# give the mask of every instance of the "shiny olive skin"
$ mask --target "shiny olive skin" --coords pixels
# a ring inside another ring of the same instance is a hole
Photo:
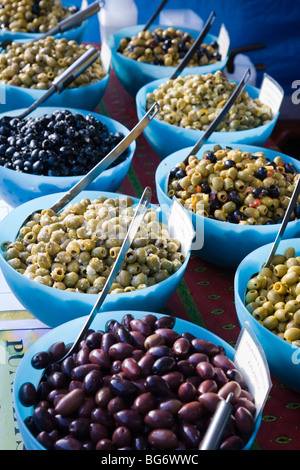
[[[26,425],[44,448],[51,450],[183,450],[198,449],[202,439],[219,402],[226,399],[229,393],[233,393],[232,413],[219,448],[230,449],[243,448],[254,429],[256,409],[254,399],[245,387],[243,378],[221,348],[187,333],[180,335],[171,328],[175,318],[163,317],[158,319],[150,313],[138,322],[130,315],[126,315],[120,322],[113,320],[109,322],[105,331],[98,332],[90,330],[87,336],[80,344],[78,351],[59,363],[51,365],[45,381],[40,384],[37,391],[31,383],[24,383],[18,392],[24,406],[33,406],[33,416],[26,418]],[[60,357],[66,349],[63,343],[57,342],[48,351],[36,356],[38,365],[50,355]]]

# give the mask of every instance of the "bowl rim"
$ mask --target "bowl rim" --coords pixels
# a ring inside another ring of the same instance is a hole
[[[229,223],[222,221],[200,215],[186,209],[190,216],[197,220],[198,218],[206,223],[208,223],[216,226],[216,230],[223,228],[229,231],[233,229],[241,233],[250,230],[262,230],[267,234],[278,230],[280,224],[264,225],[246,225]],[[160,162],[156,169],[155,178],[156,185],[163,196],[165,200],[171,200],[166,193],[164,189],[161,184],[166,182],[166,174],[162,171],[167,169],[170,162],[178,153],[183,152],[187,153],[194,147],[186,147],[170,154]],[[262,147],[239,143],[235,143],[231,144],[219,142],[218,145],[227,147],[238,148],[242,146],[246,148],[252,149],[255,151],[267,150],[275,153],[280,156],[286,157],[299,165],[299,172],[300,170],[300,162],[294,158],[275,150]],[[203,145],[199,151],[205,151],[216,144],[215,143],[207,144]],[[289,227],[296,225],[300,221],[294,220],[287,223]]]
[[[256,269],[256,264],[258,264],[258,260],[259,254],[265,250],[271,250],[273,243],[269,243],[264,245],[263,245],[249,253],[240,263],[237,268],[234,277],[234,294],[236,303],[242,307],[248,318],[254,321],[256,326],[261,332],[266,334],[267,340],[273,340],[279,345],[287,351],[293,348],[292,344],[275,334],[262,325],[259,321],[255,320],[251,313],[247,309],[243,300],[240,294],[242,289],[245,294],[246,290],[246,285],[245,288],[240,283],[240,275],[242,271],[249,268],[254,264],[254,269]],[[276,251],[280,250],[280,245],[288,246],[292,246],[295,242],[300,240],[297,238],[282,239]],[[239,319],[242,322],[240,318],[239,310],[240,309],[236,308],[236,312]],[[300,244],[299,246],[299,255],[300,253]],[[257,262],[255,261],[257,258]]]
[[[117,46],[114,44],[116,36],[120,34],[124,31],[124,34],[130,31],[131,29],[135,31],[139,27],[142,29],[144,25],[135,25],[123,28],[122,28],[112,33],[108,38],[108,44],[112,52],[117,56],[132,64],[133,63],[137,64],[139,67],[142,63],[142,67],[146,69],[144,70],[150,72],[151,66],[158,70],[162,68],[167,71],[171,75],[173,71],[175,71],[177,66],[163,66],[144,62],[140,63],[135,60],[125,56],[117,51]],[[186,70],[193,69],[199,71],[205,67],[216,65],[220,68],[224,68],[226,64],[230,53],[229,48],[225,59],[217,61],[216,63],[203,65],[199,65],[190,67],[186,67],[185,71]],[[196,30],[191,28],[184,27],[180,27],[175,25],[174,28],[182,30],[191,34],[196,37],[200,32]],[[153,24],[148,28],[152,31],[154,29],[159,27],[166,28],[170,27],[170,26],[158,24]],[[211,41],[215,41],[219,38],[216,35],[209,33],[205,36],[211,38]]]
[[[74,113],[81,114],[84,116],[91,114],[100,121],[100,118],[103,119],[103,123],[107,125],[107,123],[120,126],[125,130],[121,132],[126,136],[125,131],[129,134],[130,133],[129,129],[120,122],[114,119],[96,112],[78,108],[48,106],[50,107],[40,107],[34,111],[29,116],[34,117],[35,113],[39,113],[36,117],[40,116],[43,111],[47,109],[49,113],[59,110],[68,110]],[[53,183],[55,178],[64,179],[64,181],[71,183],[84,177],[85,174],[73,176],[58,176],[38,175],[29,173],[21,172],[17,172],[24,176],[24,178],[29,178],[34,181],[38,179],[42,178],[45,183],[49,182]],[[128,155],[125,160],[121,162],[114,167],[120,168],[128,163],[128,160],[133,158],[133,156],[136,150],[136,141],[133,141],[128,147],[129,151]],[[14,109],[0,114],[0,119],[10,113],[14,113],[18,114],[27,109],[28,108],[21,108],[19,109]],[[1,171],[15,174],[17,171],[10,168],[6,168],[0,164]],[[109,169],[109,167],[103,171],[104,175]],[[14,118],[13,114],[11,117]],[[97,176],[100,177],[101,175]]]
[[[191,248],[186,255],[185,259],[179,269],[167,278],[154,285],[146,287],[142,289],[123,293],[110,293],[108,298],[112,301],[116,299],[121,299],[125,295],[128,299],[136,297],[137,293],[142,296],[156,290],[159,285],[162,289],[179,275],[183,275],[185,271],[191,255]],[[64,192],[60,192],[39,197],[26,202],[16,207],[0,221],[0,227],[8,223],[10,219],[15,217],[16,212],[21,215],[24,220],[26,215],[23,211],[30,207],[30,211],[40,208],[39,200],[44,200],[49,198],[55,202],[60,197],[66,193]],[[103,195],[113,198],[124,198],[129,197],[133,199],[135,205],[138,203],[139,199],[125,194],[93,190],[86,190],[88,191],[83,191],[74,198],[69,204],[84,197],[88,197],[94,195],[95,199]],[[99,294],[83,293],[68,291],[60,291],[55,288],[55,294],[57,295],[61,294],[65,297],[64,301],[79,300],[80,296],[84,296],[83,299],[94,301]],[[18,279],[30,282],[33,280],[26,278],[20,273],[9,265],[4,258],[4,251],[0,248],[0,268],[2,264]],[[42,292],[44,291],[49,294],[53,291],[53,287],[42,284],[36,284],[35,287],[39,288]],[[150,204],[148,209],[157,207],[164,218],[166,219],[167,214],[160,210],[160,206],[157,204]]]
[[[135,98],[137,110],[143,115],[147,114],[146,113],[145,103],[143,106],[142,101],[142,96],[152,91],[156,88],[162,83],[167,82],[169,79],[166,77],[157,79],[143,85],[138,91]],[[182,134],[187,137],[192,138],[198,137],[199,139],[201,135],[204,135],[205,131],[194,129],[187,129],[183,127],[168,123],[162,120],[155,118],[155,122],[157,126],[162,126],[162,132],[164,129],[164,125],[166,130],[168,129],[173,131],[177,129]],[[273,118],[265,124],[263,124],[257,127],[244,130],[239,130],[232,133],[238,136],[242,133],[246,136],[250,133],[256,132],[257,130],[262,131],[268,129],[271,125],[275,124],[280,114],[280,109]],[[244,90],[250,94],[257,95],[255,98],[258,98],[259,93],[260,89],[252,85],[246,85]],[[225,131],[224,132],[218,131],[214,131],[213,134],[216,139],[222,139],[222,136],[232,134],[231,132]],[[229,82],[238,84],[240,82],[233,80],[229,80]],[[188,75],[199,75],[192,73]],[[197,137],[195,133],[198,133]]]
[[[44,345],[48,344],[50,338],[57,339],[57,332],[62,329],[65,329],[69,327],[69,331],[71,331],[73,325],[76,324],[76,328],[80,322],[84,322],[87,317],[81,317],[63,324],[47,332],[28,348],[16,371],[13,386],[13,396],[15,404],[15,408],[16,414],[20,423],[20,427],[36,445],[38,449],[43,450],[45,449],[30,432],[25,425],[21,416],[20,409],[27,408],[27,416],[32,409],[32,407],[24,407],[20,402],[18,396],[19,389],[17,389],[16,383],[19,379],[19,375],[22,373],[21,368],[22,361],[27,363],[33,355],[41,350],[40,345],[43,345],[43,350],[45,349]],[[175,324],[173,328],[176,332],[176,325],[180,330],[185,327],[187,327],[181,332],[186,331],[186,328],[196,330],[200,335],[210,341],[223,346],[228,357],[233,359],[235,350],[231,345],[222,338],[218,336],[214,333],[206,329],[199,325],[175,316]],[[144,311],[119,310],[121,311],[117,311],[105,312],[101,313],[101,319],[105,318],[107,322],[115,317],[120,318],[126,314],[131,314],[136,318],[141,318],[148,314],[156,315],[159,318],[167,315],[166,314]],[[243,449],[245,450],[250,448],[260,427],[262,416],[262,409],[255,420],[255,428],[249,439]],[[34,374],[36,377],[33,382],[35,385],[42,371],[34,370]],[[72,331],[76,339],[76,333]],[[93,320],[97,322],[97,317]],[[101,320],[98,328],[99,329],[101,323]]]

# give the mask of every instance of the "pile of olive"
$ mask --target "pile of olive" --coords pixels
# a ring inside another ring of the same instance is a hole
[[[217,144],[212,150],[206,151],[202,159],[198,159],[195,155],[190,156],[187,165],[182,162],[178,163],[170,172],[170,180],[168,188],[168,196],[177,198],[185,208],[199,215],[222,221],[247,225],[267,225],[281,222],[283,218],[296,185],[299,175],[293,164],[284,162],[280,156],[276,156],[273,161],[269,160],[262,151],[251,153],[228,147],[223,149]],[[298,219],[300,215],[300,204],[298,201],[290,220]]]
[[[220,449],[240,450],[244,447],[253,431],[255,424],[254,417],[256,409],[252,395],[247,391],[243,378],[231,360],[227,357],[223,348],[203,339],[197,338],[188,332],[180,334],[174,330],[175,318],[165,316],[158,318],[152,313],[138,319],[127,313],[120,322],[111,319],[104,331],[91,331],[81,344],[79,350],[58,364],[50,365],[67,353],[64,342],[55,343],[49,350],[38,353],[32,359],[33,368],[46,369],[46,377],[37,388],[30,382],[24,383],[18,392],[21,405],[34,407],[32,415],[25,419],[26,425],[39,442],[47,449],[62,450],[151,450],[198,449],[218,403],[233,392],[233,410],[223,436]]]
[[[254,276],[248,281],[245,301],[246,307],[256,320],[260,322],[263,326],[281,338],[296,346],[300,346],[300,257],[295,255],[295,249],[290,247],[282,255],[278,254],[273,257],[270,268],[263,268]]]
[[[27,278],[44,285],[58,289],[81,293],[97,294],[103,290],[106,280],[117,257],[135,211],[133,199],[125,196],[111,198],[100,196],[92,202],[87,198],[69,205],[57,214],[51,208],[35,214],[20,230],[19,236],[15,242],[2,244],[3,255],[9,265]],[[152,208],[147,211],[116,278],[111,287],[110,293],[120,294],[142,289],[155,285],[167,279],[180,269],[185,259],[184,255],[180,250],[180,241],[170,236],[167,226],[159,221],[158,211]]]
[[[182,59],[191,47],[195,41],[189,33],[170,27],[166,29],[158,28],[153,31],[148,30],[139,32],[136,36],[121,39],[118,49],[118,52],[129,58],[140,62],[163,66],[177,66]],[[190,67],[197,66],[202,66],[218,62],[221,58],[218,49],[219,47],[217,41],[210,44],[202,43],[197,50],[187,65]]]
[[[30,174],[49,176],[77,176],[86,174],[108,154],[123,138],[123,134],[118,132],[114,133],[109,131],[108,127],[91,114],[84,116],[80,114],[74,114],[68,110],[57,110],[52,113],[36,117],[29,117],[25,119],[6,117],[0,118],[0,164],[6,168]],[[125,159],[129,152],[127,148],[110,166],[118,165]]]
[[[2,0],[0,6],[0,29],[9,30],[13,32],[36,33],[44,33],[56,26],[61,21],[77,11],[78,7],[65,7],[60,0],[22,0],[18,1],[14,0]]]
[[[65,38],[56,38],[49,36],[45,38],[29,42],[19,43],[15,41],[6,47],[6,50],[0,54],[0,81],[6,84],[24,88],[41,89],[47,89],[51,86],[54,79],[60,75],[91,47],[89,44],[80,44],[73,40],[68,40]],[[97,82],[105,76],[105,73],[101,66],[100,57],[94,62],[70,84],[68,88],[75,88]]]
[[[213,73],[209,73],[200,75],[196,74],[185,76],[180,76],[174,79],[169,79],[162,83],[155,89],[147,94],[146,110],[150,108],[154,102],[158,103],[160,109],[156,116],[157,119],[172,125],[189,129],[202,130],[204,132],[220,113],[222,109],[236,88],[237,84],[228,80],[228,79],[220,70]],[[269,122],[272,118],[272,112],[269,106],[262,103],[258,98],[252,100],[247,91],[243,90],[241,94],[222,120],[215,131],[220,132],[233,132],[256,128]]]

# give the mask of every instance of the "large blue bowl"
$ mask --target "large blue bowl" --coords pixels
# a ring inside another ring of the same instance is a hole
[[[183,128],[165,122],[156,118],[153,119],[151,127],[144,130],[144,135],[155,152],[162,158],[164,158],[174,152],[185,147],[194,146],[199,139],[204,135],[204,131]],[[215,132],[210,136],[209,141],[216,144],[220,142],[225,143],[228,145],[234,143],[240,143],[252,145],[263,145],[270,136],[279,117],[279,111],[274,118],[268,123],[253,129],[244,130],[233,132]],[[160,79],[147,84],[140,89],[136,96],[136,106],[138,118],[141,119],[146,113],[146,108],[147,94],[158,88],[158,86],[166,81],[165,79]],[[259,89],[250,85],[246,85],[245,89],[251,98],[258,98],[259,94]]]
[[[195,250],[192,243],[192,251],[201,258],[213,264],[229,268],[236,268],[243,258],[252,251],[259,247],[275,240],[279,228],[279,224],[269,225],[246,225],[232,224],[201,216],[188,210],[196,233]],[[172,200],[168,197],[167,192],[168,179],[170,171],[177,163],[182,162],[189,153],[191,149],[190,147],[173,153],[166,158],[158,165],[155,176],[157,196],[159,203],[164,211],[172,204]],[[300,162],[286,155],[269,149],[241,144],[230,144],[230,147],[239,149],[253,153],[259,151],[263,151],[267,158],[274,159],[278,154],[282,157],[284,161],[293,163],[299,172],[300,170]],[[293,238],[300,235],[300,221],[296,220],[288,223],[284,236],[286,238]],[[202,157],[206,151],[212,149],[214,144],[208,144],[203,146],[197,154],[198,158]],[[199,250],[197,239],[203,241],[203,245]],[[221,141],[218,145],[223,146],[227,145],[227,142]]]
[[[161,66],[139,62],[126,57],[117,51],[121,39],[127,37],[132,37],[142,30],[144,25],[135,25],[118,30],[108,37],[108,41],[111,51],[112,66],[120,82],[123,86],[131,95],[135,96],[138,90],[144,85],[154,80],[161,78],[167,78],[171,77],[177,67],[165,66]],[[202,74],[224,69],[228,59],[228,55],[225,59],[205,66],[193,67],[186,67],[182,73],[186,75],[191,73]],[[189,33],[194,38],[198,37],[199,32],[192,29],[177,27]],[[210,43],[218,39],[215,35],[208,34],[203,42]],[[168,26],[158,25],[151,25],[149,29],[152,31],[159,27],[164,28]]]
[[[106,90],[110,76],[110,68],[105,76],[97,82],[76,88],[66,89],[60,93],[55,93],[47,99],[44,105],[56,107],[73,107],[75,106],[82,109],[93,111],[99,104]],[[0,90],[1,94],[0,105],[0,110],[2,113],[21,108],[26,108],[39,99],[40,99],[45,92],[45,90],[41,90],[28,88],[23,88],[11,85],[0,83]]]
[[[17,369],[13,386],[13,396],[18,426],[25,446],[27,450],[46,450],[35,438],[24,423],[25,418],[32,415],[33,407],[24,407],[19,400],[19,391],[21,386],[26,382],[30,382],[37,385],[41,375],[41,371],[33,368],[31,365],[31,359],[38,352],[47,350],[52,344],[58,341],[63,341],[67,344],[74,342],[85,320],[83,317],[64,324],[45,334],[31,346],[22,359]],[[231,346],[219,337],[205,329],[192,323],[176,318],[174,329],[180,334],[188,332],[198,337],[224,347],[227,356],[233,361],[235,351]],[[136,318],[141,318],[151,312],[140,311],[140,312],[124,310],[120,311],[103,312],[95,318],[91,328],[98,330],[105,330],[106,323],[112,319],[121,321],[124,315],[128,313],[133,315]],[[255,430],[243,450],[249,450],[251,447],[261,424],[261,412],[256,419]],[[162,315],[156,314],[158,318]]]
[[[273,244],[269,243],[251,252],[239,265],[236,272],[234,282],[234,290],[235,306],[239,322],[242,327],[247,321],[260,343],[264,351],[271,373],[276,377],[284,384],[299,393],[300,392],[299,355],[300,351],[298,347],[294,346],[290,343],[274,334],[256,320],[245,307],[245,296],[248,282],[251,277],[261,269],[268,258]],[[300,243],[298,238],[294,238],[281,241],[276,251],[277,254],[283,254],[284,250],[289,247],[293,247],[296,252],[296,256],[300,256]]]
[[[67,191],[77,183],[84,175],[80,176],[50,176],[34,175],[6,168],[0,165],[0,197],[7,202],[10,206],[15,207],[28,201],[35,198],[62,191]],[[88,187],[88,189],[115,192],[121,185],[129,169],[136,147],[135,140],[129,147],[129,152],[126,159],[122,162],[114,167],[107,169],[94,180]],[[84,116],[91,114],[108,127],[109,131],[113,133],[120,132],[125,136],[129,134],[129,130],[120,123],[108,117],[80,109],[68,108],[73,114],[79,113]],[[30,118],[52,113],[57,109],[54,107],[41,107],[30,114]],[[18,109],[8,113],[13,116],[20,114],[22,110]]]
[[[95,294],[84,294],[60,290],[37,283],[27,278],[12,268],[4,259],[0,252],[0,268],[10,289],[26,310],[48,326],[54,327],[71,320],[89,314],[93,307],[97,297]],[[175,291],[184,273],[190,257],[189,252],[183,264],[172,276],[153,286],[138,290],[121,294],[109,294],[101,307],[101,311],[121,310],[125,309],[132,310],[142,310],[146,304],[148,310],[159,312],[164,305]],[[8,214],[0,224],[0,246],[5,241],[14,241],[18,231],[25,218],[34,211],[42,208],[48,208],[60,198],[63,193],[59,193],[32,200],[18,207]],[[80,200],[85,197],[93,200],[103,195],[109,198],[121,197],[120,194],[107,192],[83,191],[72,202]],[[166,215],[162,214],[160,219],[166,223]]]
[[[9,30],[5,30],[1,29],[0,32],[0,42],[6,40],[10,40],[14,41],[19,40],[36,40],[43,36],[44,33],[33,33],[17,32],[13,32]],[[76,40],[77,42],[81,42],[87,26],[88,21],[86,20],[79,25],[71,29],[66,31],[63,33],[59,33],[54,36],[56,38],[66,37],[69,40]],[[63,5],[67,7],[73,6],[72,2],[62,1]]]

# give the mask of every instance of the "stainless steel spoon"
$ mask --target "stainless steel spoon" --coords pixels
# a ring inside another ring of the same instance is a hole
[[[163,0],[157,9],[152,16],[145,25],[142,31],[146,31],[151,25],[155,19],[156,19],[158,15],[164,7],[168,1],[169,0]]]
[[[63,91],[82,73],[94,62],[96,61],[99,56],[99,52],[95,47],[90,48],[81,56],[69,67],[61,74],[54,79],[50,88],[39,98],[33,103],[25,110],[17,116],[13,116],[20,119],[23,119],[27,116],[39,106],[43,103],[55,93],[59,94]]]
[[[231,401],[234,394],[230,393],[225,400],[221,400],[218,405],[208,428],[200,445],[199,450],[216,450],[221,439],[229,419],[232,411]]]
[[[270,267],[273,258],[279,245],[282,238],[287,225],[290,220],[293,211],[297,202],[300,192],[300,177],[299,177],[291,198],[283,219],[281,223],[276,237],[273,245],[269,254],[268,258],[264,267]]]
[[[183,161],[184,165],[188,163],[188,160],[191,155],[196,155],[200,149],[208,140],[211,135],[216,129],[224,117],[235,102],[243,90],[246,84],[249,79],[251,72],[248,68],[244,75],[239,84],[234,91],[224,106],[219,114],[210,125],[201,138],[197,142]],[[171,182],[170,175],[167,183],[166,188],[168,192],[169,183]]]
[[[130,144],[138,137],[158,112],[159,108],[158,104],[154,103],[147,113],[132,130],[127,136],[123,138],[121,142],[112,150],[96,165],[67,192],[57,201],[51,206],[52,210],[57,213],[79,194],[83,190],[98,176],[125,151]],[[28,220],[30,220],[35,213],[41,212],[41,210],[36,210],[27,216],[20,228],[25,225]]]
[[[49,36],[53,36],[60,33],[60,34],[78,25],[93,15],[100,11],[101,7],[104,6],[104,2],[98,0],[86,7],[86,8],[75,13],[60,22],[54,27],[41,36],[40,35],[39,39],[43,39]]]
[[[123,262],[126,254],[138,230],[149,205],[152,195],[151,187],[146,187],[136,208],[134,215],[130,224],[125,238],[121,246],[119,253],[102,290],[97,299],[80,332],[71,347],[63,357],[56,361],[56,363],[60,363],[73,353],[76,349],[81,341],[85,338],[86,334],[90,327],[95,317],[98,313],[108,293],[115,278],[118,273]],[[42,376],[41,381],[44,375],[47,370],[47,366]]]
[[[215,12],[212,11],[207,21],[196,39],[192,46],[185,55],[170,78],[171,80],[177,78],[183,70],[197,50],[201,44],[208,33],[215,20],[216,16]]]

